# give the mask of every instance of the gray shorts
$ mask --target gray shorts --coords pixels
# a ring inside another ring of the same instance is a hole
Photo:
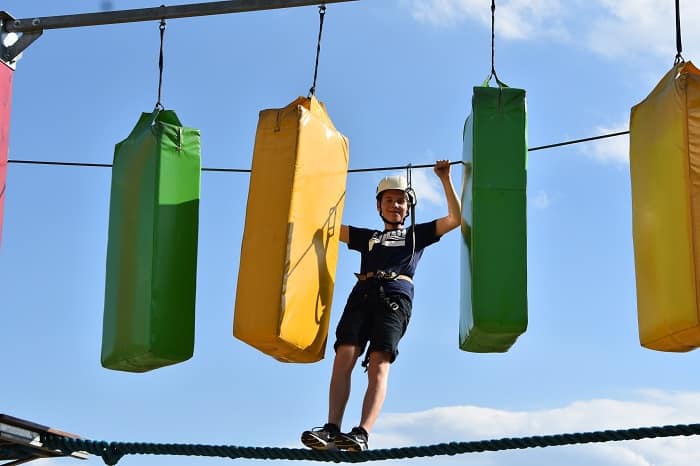
[[[383,351],[391,354],[391,363],[395,360],[398,354],[398,343],[405,333],[411,316],[412,300],[401,293],[386,296],[380,281],[374,280],[354,290],[349,297],[340,320],[336,329],[336,341],[334,345],[334,350],[340,345],[348,344],[360,347],[360,355],[364,352],[369,341],[368,355],[374,351]]]

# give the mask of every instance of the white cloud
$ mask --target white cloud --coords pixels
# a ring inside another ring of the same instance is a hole
[[[511,411],[472,406],[441,407],[414,413],[388,413],[381,416],[371,437],[373,448],[384,448],[434,444],[452,441],[487,440],[508,437],[521,437],[606,430],[694,423],[700,418],[700,392],[679,393],[656,391],[641,391],[634,393],[631,400],[595,399],[575,402],[563,407],[529,411]],[[700,437],[674,437],[616,442],[489,453],[488,463],[499,466],[512,465],[514,458],[522,459],[516,464],[595,464],[599,466],[694,466],[700,462]],[[459,455],[457,464],[471,464],[472,459],[477,461],[473,464],[485,464],[484,456]],[[450,461],[444,458],[444,464]]]
[[[413,169],[411,177],[412,184],[417,196],[419,205],[424,202],[436,205],[440,205],[444,204],[444,196],[442,193],[442,189],[437,180],[432,170],[428,168],[423,168],[419,169]]]
[[[629,163],[629,135],[620,135],[585,143],[580,146],[583,154],[595,160],[604,164],[610,164],[622,167]],[[593,132],[594,134],[599,135],[611,134],[628,130],[628,123],[609,126],[611,127],[599,126]]]
[[[660,57],[667,57],[670,65],[676,52],[675,31],[675,14],[674,3],[666,0],[596,0],[602,8],[600,15],[592,21],[592,25],[587,35],[588,46],[597,53],[612,58],[623,58],[630,55],[647,57],[651,54]],[[681,31],[686,50],[691,50],[700,46],[700,34],[692,25],[691,18],[696,19],[700,14],[700,2],[693,0],[681,1]]]
[[[74,459],[69,457],[64,457],[68,459],[63,460],[63,458],[59,459],[47,458],[41,458],[41,463],[35,463],[40,465],[41,466],[58,466],[62,464],[68,464],[68,462],[72,462],[77,460]],[[66,461],[66,463],[62,463],[61,461]],[[102,462],[101,458],[100,457],[100,462]]]
[[[413,17],[418,21],[432,24],[438,26],[453,26],[465,20],[476,20],[483,24],[489,24],[490,18],[488,9],[484,8],[484,3],[480,0],[408,0],[408,4]]]
[[[535,208],[542,210],[548,208],[551,204],[551,200],[549,196],[546,192],[542,190],[537,190],[531,198],[532,203]]]
[[[444,196],[442,187],[434,173],[432,167],[427,168],[413,168],[411,172],[411,184],[417,196],[419,206],[424,206],[427,204],[441,206],[445,204]],[[429,149],[424,158],[433,161],[441,158],[437,156]],[[455,175],[457,171],[455,167],[451,168],[453,184],[455,181]],[[396,175],[407,176],[406,170],[391,174]],[[424,164],[434,163],[428,162]]]
[[[650,55],[659,58],[667,58],[670,66],[676,53],[674,3],[668,0],[592,0],[588,1],[534,0],[510,0],[497,2],[495,22],[497,38],[520,40],[528,40],[540,38],[556,39],[567,44],[585,47],[597,54],[610,58],[636,58],[648,61]],[[476,21],[489,31],[491,23],[489,2],[482,0],[403,0],[417,21],[441,27],[453,26],[465,21]],[[695,0],[682,0],[681,5],[681,25],[684,54],[685,59],[692,59],[691,52],[700,50],[700,29],[692,27],[694,19],[700,17],[700,3]]]
[[[670,2],[655,0],[617,0],[613,2],[609,0],[597,0],[603,9],[603,13],[592,21],[591,27],[587,34],[587,43],[592,50],[600,54],[611,58],[622,57],[634,51],[644,51],[657,55],[670,54],[669,46],[674,44],[673,38],[674,12]]]
[[[496,5],[496,18],[495,23],[496,33],[508,39],[526,39],[538,36],[564,35],[564,30],[561,25],[562,8],[560,0],[509,0],[500,2]],[[491,14],[490,5],[483,0],[411,0],[409,4],[413,17],[418,21],[440,26],[453,26],[466,20],[476,21],[490,28],[491,20]]]

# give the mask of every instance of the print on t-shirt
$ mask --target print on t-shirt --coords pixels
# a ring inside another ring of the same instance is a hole
[[[371,251],[376,243],[386,247],[398,247],[405,246],[406,242],[406,229],[400,229],[398,230],[392,230],[384,232],[375,231],[369,241],[368,250]]]

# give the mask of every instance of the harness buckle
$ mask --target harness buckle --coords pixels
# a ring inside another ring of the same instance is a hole
[[[395,272],[388,272],[380,270],[381,271],[377,271],[374,275],[377,279],[382,280],[393,280],[397,278],[398,274]]]
[[[399,280],[404,280],[412,283],[412,278],[407,275],[400,274],[396,272],[376,271],[378,272],[369,272],[365,274],[354,273],[358,280],[362,281],[369,280],[382,280],[386,281]]]

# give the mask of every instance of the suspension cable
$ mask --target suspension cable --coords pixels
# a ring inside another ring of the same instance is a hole
[[[317,45],[315,64],[312,87],[310,88],[308,98],[315,96],[317,79],[319,65],[319,61],[323,28],[325,14],[326,12],[326,4],[319,5],[319,24],[320,22]]]
[[[164,34],[166,27],[166,23],[165,18],[161,18],[159,26],[160,36],[160,45],[158,67],[159,65],[159,73],[158,88],[157,101],[155,106],[155,110],[163,110],[164,108],[161,101],[162,81],[163,76],[164,60]],[[165,8],[165,5],[161,5],[161,8]]]
[[[495,8],[496,8],[495,4],[495,0],[492,0],[491,5],[491,74],[498,79],[496,74],[495,65]]]
[[[496,9],[495,0],[492,0],[491,3],[491,70],[489,75],[485,81],[484,85],[487,85],[490,81],[492,77],[495,79],[499,87],[507,87],[498,77],[495,68],[495,11]]]
[[[29,160],[11,159],[6,163],[11,164],[40,165],[82,167],[94,167],[111,168],[113,164],[51,161]],[[567,141],[546,145],[528,148],[528,151],[536,151],[596,140],[629,134],[629,131],[618,132],[591,137],[580,139]],[[408,165],[399,165],[395,166],[388,166],[348,169],[348,173],[353,173],[374,172],[406,169]],[[211,168],[203,167],[201,172],[251,173],[251,169],[233,168]],[[410,166],[413,168],[432,168],[435,164],[419,164]],[[462,164],[462,161],[452,161],[450,165]]]
[[[677,53],[674,61],[674,65],[685,61],[681,54],[682,50],[681,31],[680,8],[679,0],[675,0],[676,27],[676,43]]]
[[[551,148],[591,141],[603,139],[618,136],[629,134],[631,132],[628,130],[597,136],[574,140],[557,143],[529,148],[528,151],[536,151]]]

